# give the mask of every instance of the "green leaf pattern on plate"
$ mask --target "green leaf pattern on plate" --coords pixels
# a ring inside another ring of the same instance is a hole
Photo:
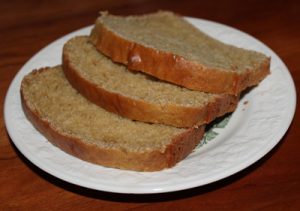
[[[197,148],[202,146],[206,144],[210,141],[214,139],[219,133],[214,130],[217,128],[225,128],[225,127],[228,123],[231,117],[231,113],[230,115],[225,115],[227,116],[222,119],[218,119],[211,123],[212,124],[207,127],[210,128],[206,131],[202,140],[198,146],[197,147]]]

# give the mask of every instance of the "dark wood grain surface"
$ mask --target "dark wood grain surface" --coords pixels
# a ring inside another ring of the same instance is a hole
[[[40,170],[32,164],[16,149],[7,133],[2,112],[0,116],[0,210],[110,210],[236,210],[300,210],[300,129],[300,115],[298,109],[290,128],[279,144],[268,154],[262,159],[248,168],[230,177],[209,185],[179,192],[151,195],[124,195],[90,190],[64,182]],[[243,1],[233,0],[223,1],[171,0],[167,1],[157,0],[129,0],[65,1],[11,1],[1,1],[0,6],[0,110],[2,111],[6,92],[13,78],[27,60],[43,47],[60,37],[79,28],[92,24],[98,15],[98,11],[107,10],[115,14],[140,14],[155,11],[159,9],[168,9],[186,16],[190,16],[217,21],[244,31],[254,36],[269,46],[281,57],[288,67],[294,79],[298,94],[300,82],[300,1]]]

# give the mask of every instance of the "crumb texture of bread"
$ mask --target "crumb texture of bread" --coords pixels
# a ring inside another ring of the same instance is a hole
[[[27,117],[39,131],[47,137],[49,141],[63,150],[84,160],[110,167],[142,171],[155,171],[170,167],[174,165],[190,153],[203,136],[204,127],[184,129],[158,124],[150,124],[131,120],[106,111],[100,107],[90,102],[80,95],[67,81],[61,67],[57,66],[52,68],[47,68],[32,72],[23,79],[21,87],[21,95],[23,108]]]
[[[226,94],[213,94],[190,90],[170,83],[159,80],[143,73],[130,71],[123,65],[115,63],[98,51],[88,40],[87,36],[83,36],[73,38],[65,44],[63,51],[63,65],[65,74],[70,83],[84,96],[88,99],[107,110],[129,118],[145,122],[160,123],[166,124],[178,127],[190,127],[194,125],[200,125],[208,123],[216,118],[234,110],[237,105],[239,97]]]
[[[91,34],[91,40],[99,50],[115,61],[125,64],[131,69],[142,71],[159,78],[192,89],[207,92],[237,94],[249,86],[258,84],[269,72],[270,59],[263,54],[252,50],[247,50],[223,43],[207,35],[192,25],[182,18],[170,12],[158,12],[156,13],[139,16],[128,16],[126,17],[116,16],[104,13],[97,20],[95,26]]]

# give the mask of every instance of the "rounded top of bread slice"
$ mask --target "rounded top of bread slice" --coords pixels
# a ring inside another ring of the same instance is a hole
[[[176,126],[190,127],[196,124],[204,124],[225,113],[233,111],[238,101],[238,97],[221,94],[213,94],[196,91],[191,90],[159,80],[151,76],[138,72],[133,72],[129,70],[123,65],[112,62],[109,58],[97,51],[95,47],[88,41],[88,37],[82,36],[73,38],[66,43],[63,50],[63,58],[64,70],[68,79],[74,87],[89,99],[107,109],[114,112],[133,119],[149,122],[170,124]]]

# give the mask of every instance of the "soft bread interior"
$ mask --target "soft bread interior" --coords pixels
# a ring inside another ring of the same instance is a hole
[[[22,84],[22,91],[24,98],[31,110],[35,111],[44,120],[48,122],[58,131],[62,134],[80,139],[88,144],[94,144],[103,148],[115,148],[130,152],[142,152],[158,150],[163,152],[167,146],[175,136],[180,134],[186,130],[158,124],[149,124],[130,120],[106,111],[100,107],[91,103],[83,97],[68,83],[60,66],[48,70],[35,72],[26,76]]]

